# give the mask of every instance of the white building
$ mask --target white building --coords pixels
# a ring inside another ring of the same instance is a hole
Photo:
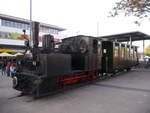
[[[16,17],[2,14],[0,14],[0,45],[12,45],[23,46],[24,42],[23,35],[24,34],[23,30],[27,31],[26,32],[26,35],[29,36],[30,30],[30,21],[26,19]],[[65,30],[66,29],[57,26],[43,23],[40,22],[40,30],[39,37],[40,37],[44,34],[50,34],[54,36],[54,38],[58,38],[57,39],[61,38],[61,35],[58,33]]]

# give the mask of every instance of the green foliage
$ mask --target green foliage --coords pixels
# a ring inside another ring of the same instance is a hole
[[[150,45],[146,47],[145,50],[145,54],[149,56],[150,56]]]

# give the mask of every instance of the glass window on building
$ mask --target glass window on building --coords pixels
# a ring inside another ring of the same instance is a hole
[[[5,21],[5,25],[8,26],[10,25],[10,22],[9,21]]]
[[[48,28],[48,32],[50,33],[51,29],[52,28]]]
[[[15,22],[16,26],[15,24],[15,28],[18,28],[18,24],[19,23]]]
[[[23,24],[23,29],[27,30],[27,24]]]
[[[17,28],[17,24],[18,23],[14,22],[14,27]]]
[[[12,27],[12,21],[9,21],[9,27]]]
[[[10,22],[10,27],[14,27],[14,22],[12,22],[14,21]]]
[[[1,23],[1,25],[4,26],[4,20],[2,18]]]
[[[22,23],[18,23],[18,28],[22,29]]]
[[[55,30],[55,34],[58,34],[58,30]]]
[[[49,32],[50,33],[52,33],[52,29],[50,27]]]
[[[44,27],[42,25],[40,28],[41,33],[42,32],[44,31]]]
[[[28,26],[27,28],[27,24],[24,24],[24,29],[26,29],[27,31]]]
[[[15,22],[13,22],[12,25],[12,27],[15,27]]]
[[[51,33],[54,34],[54,29],[51,29]]]
[[[5,20],[2,20],[2,26],[5,26]]]
[[[30,29],[30,25],[27,25],[27,29]]]
[[[25,29],[25,24],[23,22],[22,27],[22,29]]]
[[[21,29],[24,29],[24,25],[25,24],[21,23],[20,24]]]
[[[53,29],[53,34],[55,34],[55,29]]]
[[[1,25],[4,26],[16,28],[23,29],[29,29],[31,27],[29,26],[31,25],[22,23],[11,21],[10,21],[2,19],[1,21]]]
[[[23,29],[23,24],[21,23],[19,23],[21,29]]]
[[[49,28],[47,26],[45,29],[46,34],[47,33],[49,33]]]

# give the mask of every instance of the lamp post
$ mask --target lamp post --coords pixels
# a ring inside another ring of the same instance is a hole
[[[145,47],[145,40],[143,40],[143,60],[145,56],[145,49],[144,51]]]
[[[34,45],[31,43],[32,41],[32,0],[30,0],[30,45],[30,46]]]
[[[97,36],[99,36],[99,20],[97,23]]]

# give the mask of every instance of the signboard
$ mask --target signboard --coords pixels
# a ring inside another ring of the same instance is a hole
[[[24,40],[29,39],[29,36],[27,35],[25,35],[17,33],[3,32],[0,31],[0,38],[2,39],[6,39],[19,40]],[[54,41],[57,43],[61,42],[62,40],[58,38],[54,38]],[[39,42],[42,42],[42,36],[37,37],[39,38]]]
[[[0,38],[7,39],[11,39],[20,40],[24,40],[29,38],[26,34],[25,36],[23,35],[18,33],[14,33],[2,32],[0,30]]]

